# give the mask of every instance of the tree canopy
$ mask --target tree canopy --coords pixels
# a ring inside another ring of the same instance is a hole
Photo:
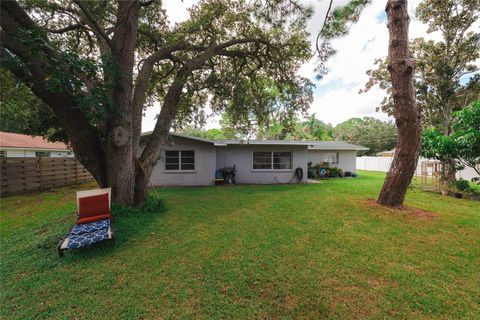
[[[365,155],[375,155],[382,151],[392,150],[395,146],[397,137],[397,133],[395,124],[391,122],[386,122],[370,117],[366,117],[362,118],[352,118],[337,125],[334,129],[334,139],[344,141],[368,147],[368,151],[364,152]]]

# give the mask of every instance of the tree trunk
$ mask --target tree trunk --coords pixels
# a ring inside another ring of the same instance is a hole
[[[440,179],[442,183],[447,184],[456,181],[456,170],[455,161],[452,159],[447,159],[444,161],[442,161],[442,166],[441,175]],[[447,110],[444,114],[444,126],[443,131],[446,136],[450,136],[454,130],[452,128],[453,124],[452,108],[443,108]],[[452,102],[448,101],[445,103],[448,105]]]
[[[456,176],[455,161],[453,160],[446,160],[441,162],[442,166],[440,179],[442,183],[447,184],[455,181],[456,180]]]
[[[112,39],[112,48],[113,66],[116,70],[111,78],[112,84],[110,95],[117,114],[111,116],[107,124],[106,158],[107,180],[108,185],[112,187],[112,201],[116,202],[125,206],[134,206],[135,190],[135,170],[134,157],[135,147],[132,142],[133,136],[133,127],[132,123],[133,113],[133,78],[134,58],[137,36],[139,12],[140,7],[138,1],[120,1],[116,14],[118,21],[115,26],[114,35]]]
[[[135,190],[134,203],[136,206],[140,205],[144,201],[147,194],[147,191],[150,174],[146,173],[144,169],[140,166],[141,164],[137,162],[136,165],[135,186]]]
[[[380,204],[395,207],[401,207],[403,203],[405,194],[415,172],[420,151],[421,131],[421,118],[420,111],[416,104],[412,79],[413,73],[413,63],[410,57],[408,46],[408,31],[409,21],[407,0],[388,0],[386,8],[389,32],[388,67],[392,82],[392,91],[394,103],[394,117],[396,122],[398,134],[396,150],[392,164],[385,180],[377,202]]]

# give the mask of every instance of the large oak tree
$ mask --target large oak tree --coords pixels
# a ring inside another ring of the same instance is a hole
[[[12,73],[49,107],[57,119],[78,159],[92,174],[101,187],[113,187],[113,200],[125,205],[143,202],[148,179],[166,141],[171,128],[176,122],[196,120],[202,113],[202,107],[208,103],[214,112],[227,112],[235,122],[245,124],[254,118],[259,122],[265,121],[273,110],[282,112],[286,118],[306,109],[311,99],[311,82],[296,75],[299,66],[310,57],[308,35],[305,30],[305,20],[312,12],[293,1],[243,1],[209,0],[201,1],[190,9],[188,21],[171,25],[160,0],[132,1],[38,1],[1,1],[1,48],[2,66]],[[142,112],[155,101],[160,102],[161,108],[154,130],[144,145],[140,146]]]

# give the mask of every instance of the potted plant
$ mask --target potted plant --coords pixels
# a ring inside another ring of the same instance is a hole
[[[312,179],[315,178],[315,170],[313,166],[312,168],[312,162],[308,162],[308,168],[307,175],[308,179]]]
[[[321,168],[320,164],[317,164],[312,167],[313,169],[314,177],[316,178],[320,178],[321,176],[320,172]]]

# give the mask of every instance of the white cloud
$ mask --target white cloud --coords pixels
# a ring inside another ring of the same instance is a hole
[[[384,120],[388,119],[387,115],[375,111],[384,96],[384,92],[377,88],[371,89],[368,93],[358,94],[359,89],[363,88],[368,79],[366,71],[374,68],[374,59],[386,57],[388,49],[388,31],[385,19],[380,19],[384,11],[385,1],[375,0],[365,8],[356,24],[352,25],[347,36],[332,41],[333,46],[338,52],[328,62],[329,73],[320,81],[316,82],[317,87],[315,100],[311,107],[311,112],[316,112],[319,118],[334,125],[354,117],[372,116]],[[427,26],[412,18],[410,24],[410,38],[423,37],[438,40],[440,36],[436,34],[427,34]],[[409,1],[409,13],[413,17],[414,10],[421,0]],[[302,76],[306,71],[302,71]]]
[[[375,112],[375,106],[378,106],[383,98],[383,93],[380,89],[375,88],[368,94],[359,95],[356,87],[352,88],[341,88],[330,91],[319,98],[315,99],[311,107],[310,111],[316,113],[316,117],[334,125],[353,117],[366,117],[364,116],[374,117],[383,120],[390,120],[387,115],[383,113]]]
[[[358,94],[359,89],[363,87],[368,78],[365,72],[374,67],[373,63],[375,59],[387,56],[388,38],[388,32],[386,22],[380,18],[384,11],[386,1],[380,0],[374,0],[363,11],[358,22],[350,27],[349,35],[331,42],[338,53],[328,61],[329,73],[320,81],[315,81],[317,88],[310,112],[315,112],[320,119],[335,125],[352,117],[373,116],[384,120],[388,118],[385,114],[374,112],[385,94],[377,88],[363,94]],[[325,0],[302,0],[305,4],[314,6],[315,12],[308,25],[311,34],[312,50],[315,46],[315,38],[322,26],[329,1]],[[197,1],[193,0],[177,1],[172,0],[164,2],[171,23],[179,22],[188,18],[187,8]],[[410,25],[410,38],[423,37],[438,40],[439,35],[427,35],[427,26],[412,18]],[[144,118],[143,127],[144,131],[152,130],[155,123],[154,117],[158,114],[160,108],[158,104],[148,109]],[[299,69],[299,74],[312,80],[315,78],[315,59],[313,59]],[[218,127],[219,116],[212,116],[207,123],[206,128]],[[409,11],[413,17],[413,11],[421,0],[409,1]],[[334,0],[334,6],[345,4],[349,0]]]

